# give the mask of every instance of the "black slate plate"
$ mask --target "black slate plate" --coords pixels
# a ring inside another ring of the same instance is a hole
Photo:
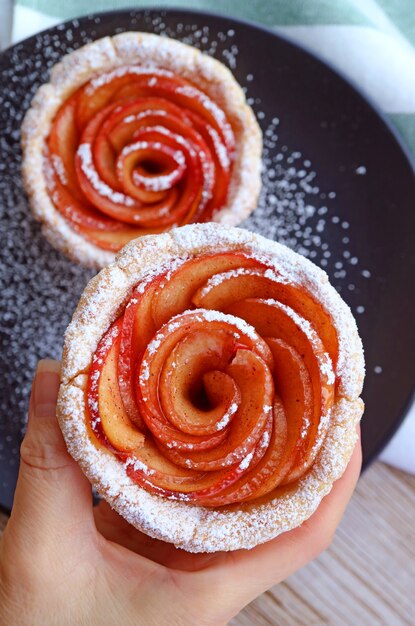
[[[246,88],[265,134],[265,158],[264,189],[258,210],[245,226],[288,244],[326,268],[332,281],[355,312],[366,349],[367,373],[364,395],[367,407],[362,427],[365,466],[377,455],[398,427],[412,396],[414,376],[415,328],[413,317],[415,298],[415,259],[414,250],[415,214],[415,186],[413,165],[397,137],[379,113],[350,84],[321,61],[268,30],[246,23],[212,15],[179,11],[115,11],[86,17],[48,30],[13,47],[0,56],[0,77],[1,161],[0,165],[1,255],[0,277],[2,286],[1,315],[2,348],[0,352],[1,389],[0,448],[0,505],[7,509],[11,506],[18,464],[18,450],[24,425],[31,376],[38,357],[59,356],[63,332],[91,272],[72,264],[48,245],[30,214],[20,179],[20,124],[38,86],[48,78],[48,70],[65,53],[99,37],[127,30],[140,30],[166,34],[202,48],[229,65],[240,83]]]

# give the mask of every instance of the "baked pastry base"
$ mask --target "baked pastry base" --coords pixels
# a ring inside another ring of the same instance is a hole
[[[213,221],[234,226],[246,219],[256,206],[261,184],[261,166],[262,134],[251,108],[247,105],[244,93],[230,71],[222,63],[190,46],[171,39],[151,34],[136,32],[128,32],[95,41],[67,55],[51,69],[50,82],[40,87],[24,120],[22,127],[23,162],[22,169],[24,184],[27,191],[34,216],[42,223],[42,232],[52,245],[72,259],[84,265],[98,268],[103,267],[114,260],[115,253],[100,248],[82,237],[56,209],[48,193],[43,169],[44,149],[54,117],[62,103],[78,88],[93,77],[118,67],[135,64],[152,69],[157,68],[167,69],[187,79],[209,95],[225,113],[234,130],[236,143],[236,150],[226,205],[214,213]]]
[[[153,537],[170,542],[190,552],[207,552],[249,549],[296,527],[309,518],[343,472],[350,458],[357,439],[356,426],[363,412],[363,402],[359,397],[362,389],[364,374],[363,350],[354,319],[348,307],[329,283],[326,273],[308,260],[279,244],[247,231],[209,223],[185,226],[161,235],[143,237],[129,243],[116,257],[115,262],[92,279],[85,290],[66,333],[62,365],[62,378],[58,406],[58,418],[69,452],[76,459],[91,482],[116,511],[135,527]],[[106,449],[95,447],[88,434],[86,420],[85,388],[88,368],[98,343],[104,333],[121,312],[134,286],[149,275],[159,273],[162,267],[168,268],[174,259],[225,251],[243,251],[276,268],[290,283],[307,288],[331,316],[339,339],[339,356],[336,372],[338,379],[336,395],[327,435],[312,467],[305,476],[278,495],[269,494],[265,500],[214,509],[200,507],[166,499],[145,491],[127,476],[123,464]]]

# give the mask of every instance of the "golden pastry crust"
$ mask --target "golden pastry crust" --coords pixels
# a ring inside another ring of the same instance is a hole
[[[214,214],[213,221],[235,226],[247,218],[256,206],[261,184],[261,166],[262,134],[251,108],[247,105],[244,93],[230,71],[220,62],[194,48],[171,39],[146,33],[128,32],[111,37],[102,38],[67,55],[51,69],[50,82],[40,87],[24,120],[22,128],[23,163],[22,167],[23,179],[34,215],[43,225],[42,232],[52,245],[75,261],[88,266],[100,268],[115,260],[115,253],[101,249],[78,234],[55,208],[48,193],[42,164],[45,145],[56,112],[69,95],[91,78],[109,70],[133,64],[170,70],[195,84],[211,97],[225,113],[234,130],[236,142],[236,151],[226,204]]]
[[[116,511],[137,528],[152,536],[172,543],[190,552],[210,552],[254,547],[298,526],[314,512],[322,499],[331,489],[333,484],[342,474],[350,458],[357,439],[356,426],[363,412],[363,403],[360,398],[364,375],[364,363],[362,346],[351,311],[329,283],[326,273],[308,260],[279,244],[247,231],[211,223],[185,226],[161,235],[143,237],[129,243],[117,256],[114,262],[90,281],[81,298],[65,336],[62,366],[62,378],[58,406],[58,418],[70,453],[79,463],[91,482]],[[292,283],[307,288],[331,316],[339,339],[339,356],[336,372],[338,380],[336,395],[327,435],[311,469],[287,494],[272,497],[266,502],[255,502],[218,509],[205,508],[168,500],[145,491],[128,477],[122,464],[106,449],[96,449],[88,435],[85,416],[85,389],[88,369],[99,340],[120,313],[133,287],[146,277],[170,264],[174,259],[227,251],[244,251],[275,268]]]

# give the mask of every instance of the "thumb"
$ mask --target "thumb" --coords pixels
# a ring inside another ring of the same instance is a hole
[[[11,518],[12,526],[33,539],[34,533],[38,533],[44,542],[57,529],[66,534],[69,529],[72,537],[75,529],[93,523],[91,486],[67,451],[56,417],[56,404],[60,381],[60,365],[58,361],[42,360],[38,364],[33,383],[30,401],[27,432],[21,446],[21,462]]]

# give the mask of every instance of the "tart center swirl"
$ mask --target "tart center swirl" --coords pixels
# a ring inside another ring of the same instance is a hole
[[[206,506],[218,506],[257,499],[300,479],[314,463],[327,431],[334,396],[338,341],[331,317],[304,287],[290,283],[274,269],[246,254],[222,253],[177,262],[175,267],[141,283],[134,289],[122,315],[101,339],[91,364],[87,389],[88,420],[91,436],[118,456],[129,476],[145,489],[164,497]]]
[[[48,191],[55,206],[71,225],[90,241],[104,249],[117,250],[134,237],[149,233],[157,233],[177,225],[210,220],[213,214],[226,203],[235,147],[234,132],[222,109],[208,96],[189,82],[167,70],[127,66],[101,75],[91,80],[72,94],[60,108],[53,121],[47,144],[45,169]]]

